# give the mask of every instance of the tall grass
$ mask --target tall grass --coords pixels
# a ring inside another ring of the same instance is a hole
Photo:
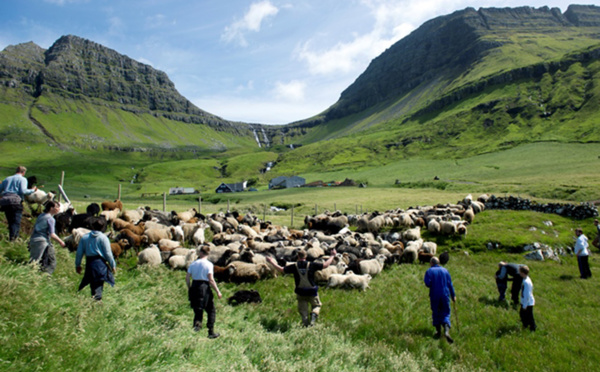
[[[219,283],[225,299],[239,289],[257,289],[263,297],[263,304],[231,307],[223,300],[217,301],[217,330],[223,336],[215,340],[207,339],[205,330],[198,333],[192,331],[192,311],[188,308],[183,272],[163,268],[136,267],[134,256],[119,260],[116,287],[106,287],[103,305],[95,304],[89,297],[89,290],[76,291],[80,278],[74,271],[74,255],[59,247],[57,270],[51,278],[27,264],[28,254],[24,243],[8,243],[5,222],[0,223],[0,361],[5,371],[62,370],[66,371],[85,370],[176,371],[187,370],[297,371],[476,370],[594,370],[600,361],[600,353],[594,348],[600,333],[598,319],[600,297],[596,289],[600,262],[594,254],[591,259],[592,280],[579,280],[575,257],[563,256],[559,262],[529,262],[536,300],[535,314],[539,329],[536,333],[521,330],[517,311],[506,304],[496,302],[497,294],[493,277],[498,261],[525,262],[521,254],[507,253],[520,244],[547,238],[546,244],[565,245],[572,243],[572,228],[581,225],[588,236],[594,231],[591,221],[573,221],[562,217],[530,212],[488,211],[478,214],[466,238],[438,240],[439,251],[449,250],[452,256],[448,265],[457,292],[458,304],[452,319],[455,344],[433,339],[427,290],[422,281],[427,265],[402,265],[389,268],[371,281],[371,288],[364,292],[320,289],[323,306],[318,326],[308,329],[300,328],[293,288],[293,278],[285,276],[245,285]],[[486,241],[500,242],[500,250],[487,251]],[[553,222],[552,228],[542,224],[548,220]]]

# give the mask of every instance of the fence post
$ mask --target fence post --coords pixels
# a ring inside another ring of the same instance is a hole
[[[337,205],[338,204],[334,203],[334,212],[337,211]]]
[[[318,207],[316,203],[315,205],[315,216],[319,215],[318,214]]]
[[[64,185],[64,180],[65,172],[63,171],[62,170],[61,175],[60,186],[63,187]],[[58,197],[58,202],[61,202],[61,195],[59,192]]]
[[[230,211],[230,199],[228,199],[227,204],[227,213],[231,212]]]
[[[263,210],[263,221],[266,221],[266,209],[267,207],[265,203]]]
[[[167,198],[167,193],[165,192],[163,192],[163,212],[166,212]]]
[[[294,207],[292,204],[291,213],[291,222],[290,227],[293,228],[294,222]]]
[[[202,211],[202,200],[200,196],[198,199],[198,213],[201,213]]]
[[[118,187],[118,191],[117,200],[120,200],[121,198],[121,184],[119,184]]]

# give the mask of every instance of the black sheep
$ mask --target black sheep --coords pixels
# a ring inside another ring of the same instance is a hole
[[[234,306],[244,303],[262,303],[262,299],[258,291],[254,290],[240,290],[235,292],[233,296],[229,297],[228,300],[229,305]]]

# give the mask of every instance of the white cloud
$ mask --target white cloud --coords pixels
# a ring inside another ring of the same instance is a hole
[[[144,64],[148,65],[152,67],[154,67],[153,63],[149,60],[146,59],[142,57],[138,58],[137,57],[137,61]]]
[[[209,96],[192,100],[194,104],[204,110],[230,121],[240,121],[248,123],[273,124],[283,124],[288,123],[292,120],[301,120],[312,116],[319,112],[323,111],[330,103],[326,104],[314,100],[301,105],[291,102],[284,102],[258,98],[249,98],[225,96]]]
[[[124,32],[124,22],[119,17],[113,16],[108,19],[109,27],[108,33],[111,35],[120,36],[122,36]]]
[[[306,83],[298,80],[294,80],[286,83],[279,81],[276,83],[274,91],[276,98],[286,101],[297,102],[303,101],[305,97]]]
[[[354,35],[353,41],[345,42],[340,42],[330,47],[314,47],[320,38],[316,37],[301,44],[296,51],[297,58],[306,62],[311,73],[325,75],[336,73],[340,74],[357,73],[364,69],[372,59],[384,52],[390,46],[407,35],[422,23],[433,16],[454,10],[457,5],[465,2],[462,0],[411,0],[407,1],[387,0],[362,0],[361,4],[367,8],[373,20],[373,26],[368,33]]]
[[[230,26],[226,27],[221,37],[224,41],[229,42],[237,41],[242,46],[247,46],[248,44],[245,37],[245,33],[249,31],[257,32],[260,31],[261,25],[265,19],[271,16],[275,16],[279,11],[279,9],[273,5],[270,1],[266,0],[257,3],[253,3],[248,11],[241,20],[236,21]]]
[[[62,6],[68,3],[76,3],[87,2],[90,0],[43,0],[47,3],[54,4],[61,6]]]

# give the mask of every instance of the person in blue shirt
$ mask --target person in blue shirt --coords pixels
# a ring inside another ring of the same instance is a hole
[[[37,186],[32,189],[27,189],[27,180],[24,176],[27,170],[24,166],[17,166],[15,175],[6,178],[0,185],[0,205],[6,216],[9,227],[9,240],[13,241],[18,237],[20,228],[23,208],[22,203],[25,195],[31,194],[37,190]]]
[[[81,274],[82,271],[81,262],[84,255],[86,256],[86,265],[85,272],[79,287],[79,291],[89,284],[91,289],[91,293],[93,298],[99,302],[102,298],[104,282],[108,282],[113,287],[115,283],[114,278],[114,274],[116,270],[116,265],[107,236],[100,231],[103,225],[102,220],[94,220],[92,223],[92,231],[81,238],[77,249],[75,263],[77,273]]]
[[[433,325],[436,329],[435,338],[441,337],[441,328],[444,327],[444,335],[449,343],[453,343],[453,339],[450,337],[449,330],[451,326],[450,316],[451,312],[450,305],[450,299],[456,303],[456,297],[450,274],[447,270],[439,265],[439,259],[436,257],[432,257],[430,263],[430,268],[426,271],[424,279],[425,284],[430,290],[429,294],[430,298],[430,304],[432,312]]]

